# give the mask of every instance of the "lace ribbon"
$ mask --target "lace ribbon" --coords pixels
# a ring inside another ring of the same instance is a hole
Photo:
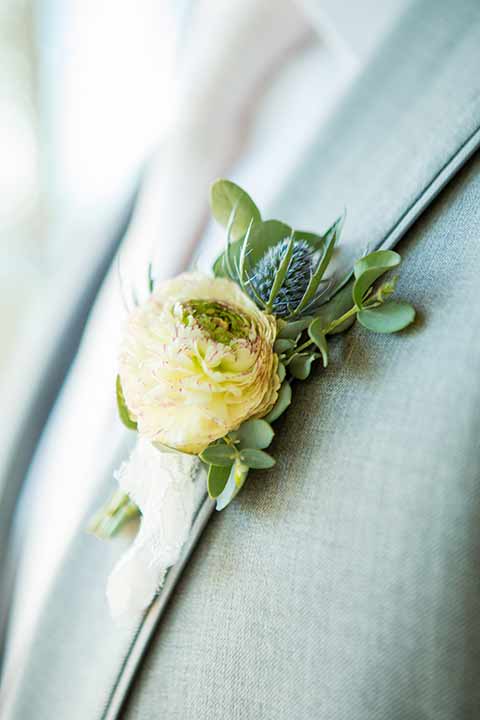
[[[149,606],[163,583],[167,569],[177,562],[184,544],[187,539],[196,505],[204,489],[203,484],[198,478],[201,464],[197,457],[182,454],[161,452],[145,439],[139,439],[127,462],[123,463],[115,475],[120,487],[137,505],[141,512],[141,522],[139,531],[133,543],[114,568],[108,580],[106,593],[112,616],[119,619],[139,614]]]

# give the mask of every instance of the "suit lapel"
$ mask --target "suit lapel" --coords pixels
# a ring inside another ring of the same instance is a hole
[[[419,8],[408,14],[346,102],[305,155],[271,208],[273,216],[284,217],[298,227],[318,228],[342,210],[343,202],[349,208],[344,240],[351,249],[350,260],[358,256],[364,247],[388,249],[395,246],[413,224],[480,146],[480,82],[472,76],[480,32],[480,12],[473,2],[462,2],[462,12],[446,3],[429,2],[421,4],[424,14],[422,22],[418,21]],[[188,560],[213,509],[208,497],[201,506],[180,566],[174,571],[166,593],[162,593],[152,606],[134,643],[130,660],[113,693],[105,720],[117,719],[137,668],[157,627],[176,581]],[[429,43],[421,37],[425,31],[430,34]],[[451,103],[445,103],[445,97],[452,97]],[[432,71],[436,77],[432,88]]]
[[[480,10],[475,0],[456,2],[427,0],[414,6],[365,72],[326,128],[310,147],[270,210],[298,227],[321,228],[346,205],[349,213],[344,238],[352,252],[349,261],[365,247],[393,246],[478,147],[480,139],[480,78],[475,71],[480,31]],[[208,499],[200,507],[180,564],[170,571],[164,589],[138,627],[122,632],[110,622],[101,589],[117,549],[99,549],[95,541],[79,534],[40,623],[35,641],[10,718],[28,718],[28,709],[35,702],[37,718],[64,717],[68,707],[68,720],[115,719],[119,714],[142,657],[160,621],[164,609],[213,509]]]
[[[193,521],[189,539],[184,548],[180,559],[174,567],[169,570],[165,583],[160,594],[147,612],[132,641],[123,666],[112,689],[102,720],[114,720],[119,717],[123,705],[133,681],[136,672],[156,629],[161,616],[170,600],[176,585],[215,507],[215,503],[205,495],[198,508]]]

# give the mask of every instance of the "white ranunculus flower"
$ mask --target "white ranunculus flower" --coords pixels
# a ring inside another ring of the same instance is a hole
[[[212,278],[199,273],[185,273],[158,286],[147,302],[135,310],[130,316],[120,355],[120,377],[127,406],[131,417],[137,422],[140,435],[152,441],[189,453],[198,454],[213,441],[223,437],[247,419],[266,415],[275,403],[280,383],[278,376],[278,356],[272,351],[276,333],[276,318],[260,311],[251,299],[243,293],[237,284],[227,279]]]

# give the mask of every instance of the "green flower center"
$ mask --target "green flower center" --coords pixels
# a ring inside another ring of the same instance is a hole
[[[181,304],[182,312],[182,322],[186,325],[197,324],[208,337],[216,342],[228,345],[234,340],[248,337],[250,332],[250,322],[246,316],[229,306],[220,302],[199,299],[186,302]]]

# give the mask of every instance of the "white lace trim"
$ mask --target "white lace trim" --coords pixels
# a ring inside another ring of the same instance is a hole
[[[192,456],[160,452],[144,439],[139,439],[127,462],[123,463],[115,475],[121,488],[140,508],[142,517],[139,531],[133,543],[114,568],[108,580],[107,596],[112,616],[117,619],[138,614],[147,608],[162,585],[167,569],[176,563],[189,532],[201,482],[194,482],[198,474],[199,460]]]

